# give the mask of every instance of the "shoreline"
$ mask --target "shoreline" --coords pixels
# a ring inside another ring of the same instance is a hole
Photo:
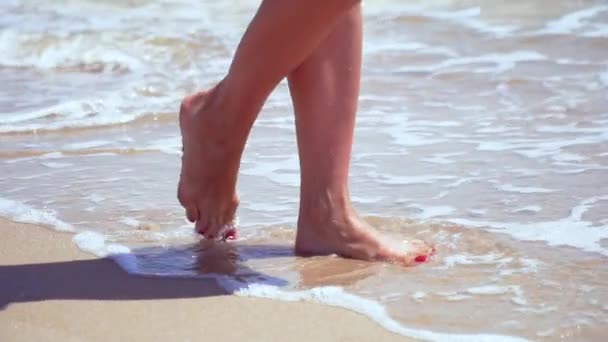
[[[100,259],[80,251],[73,244],[69,233],[54,232],[40,226],[12,222],[0,218],[0,231],[3,237],[0,243],[0,282],[3,288],[0,294],[0,340],[10,341],[58,340],[71,341],[80,340],[95,341],[118,340],[185,340],[205,338],[226,341],[254,340],[265,341],[292,339],[298,341],[318,340],[323,341],[353,341],[379,339],[383,341],[414,341],[387,331],[361,314],[338,308],[305,302],[287,302],[255,298],[246,298],[229,295],[212,280],[155,278],[129,275],[110,259]]]

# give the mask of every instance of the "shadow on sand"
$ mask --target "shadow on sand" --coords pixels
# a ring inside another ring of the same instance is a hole
[[[211,278],[201,279],[189,277],[145,276],[136,276],[128,274],[110,258],[46,263],[0,266],[0,311],[12,303],[41,301],[59,299],[70,300],[137,300],[191,298],[226,295],[230,293]],[[154,247],[145,248],[132,252],[139,258],[144,257],[158,261],[163,261],[165,265],[176,256],[186,256],[192,258],[188,270],[192,275],[209,276],[217,274],[230,277],[234,276],[236,280],[231,291],[238,290],[238,286],[244,287],[248,285],[248,281],[279,286],[287,285],[288,281],[260,273],[247,267],[243,262],[253,258],[269,258],[294,255],[292,248],[285,246],[261,245],[238,247],[228,244],[216,244],[215,247],[209,244],[202,243],[178,248]],[[247,274],[247,277],[239,277],[238,274]]]

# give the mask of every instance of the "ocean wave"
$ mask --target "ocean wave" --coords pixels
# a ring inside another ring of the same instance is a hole
[[[5,198],[0,198],[0,216],[3,216],[17,222],[36,224],[40,224],[59,231],[65,231],[72,232],[76,230],[71,224],[59,219],[54,211],[50,209],[46,209],[42,210],[34,208],[24,203]]]
[[[4,52],[0,57],[0,66],[7,67],[30,67],[44,69],[54,69],[71,70],[85,72],[125,72],[141,68],[142,61],[118,45],[120,41],[126,39],[110,32],[90,32],[55,34],[45,32],[41,33],[29,33],[21,32],[11,29],[0,30],[0,50]]]
[[[583,200],[571,209],[569,215],[560,219],[550,221],[529,223],[511,222],[501,222],[486,220],[479,220],[455,218],[449,221],[466,226],[473,227],[482,227],[507,234],[517,239],[527,241],[543,241],[552,246],[571,246],[589,252],[593,252],[608,256],[608,248],[602,246],[602,241],[608,238],[608,226],[604,225],[597,225],[583,219],[583,215],[594,206],[598,205],[603,202],[608,201],[608,196],[595,196]]]
[[[375,301],[351,294],[339,287],[319,287],[307,290],[297,291],[286,291],[274,286],[253,284],[244,287],[230,279],[220,278],[219,282],[224,288],[233,290],[232,292],[238,296],[264,298],[286,301],[307,301],[342,308],[362,314],[369,318],[387,330],[403,336],[430,341],[494,342],[499,341],[529,341],[526,339],[503,335],[481,334],[454,334],[440,333],[422,329],[415,329],[404,326],[392,318],[386,311],[385,307]]]
[[[144,118],[162,116],[166,113],[176,112],[178,102],[172,95],[148,97],[141,96],[131,91],[119,91],[119,92],[107,95],[102,98],[88,98],[77,100],[71,100],[47,107],[31,111],[22,111],[11,113],[4,113],[0,125],[0,133],[8,134],[13,133],[38,132],[53,131],[65,129],[78,129],[123,124]]]
[[[558,19],[546,23],[544,28],[536,32],[536,34],[571,34],[583,29],[591,27],[593,31],[593,24],[588,20],[608,11],[608,5],[600,5],[583,9],[570,13],[564,15]],[[584,32],[583,35],[587,34],[589,32]]]

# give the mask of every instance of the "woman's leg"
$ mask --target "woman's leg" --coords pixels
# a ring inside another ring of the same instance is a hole
[[[178,189],[178,198],[185,209],[189,220],[196,223],[196,230],[209,238],[217,238],[222,228],[232,222],[238,202],[235,189],[240,159],[250,129],[262,105],[274,87],[309,55],[332,29],[338,18],[361,0],[264,0],[242,39],[237,50],[228,74],[220,83],[211,89],[188,96],[183,100],[179,117],[183,146],[182,167]]]
[[[337,254],[358,259],[394,261],[409,265],[426,258],[432,249],[420,242],[402,243],[392,243],[381,237],[358,216],[351,206],[348,188],[348,174],[360,81],[362,30],[361,7],[357,5],[341,16],[333,30],[310,56],[288,75],[289,86],[295,109],[298,144],[301,170],[301,189],[296,250],[302,254]]]

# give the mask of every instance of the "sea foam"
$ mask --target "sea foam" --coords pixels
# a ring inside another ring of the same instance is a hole
[[[244,288],[240,288],[231,281],[224,280],[220,282],[226,289],[235,288],[233,293],[240,296],[275,299],[286,301],[307,301],[331,306],[344,308],[364,315],[387,330],[404,336],[431,341],[489,341],[528,341],[525,339],[509,336],[485,334],[453,334],[441,333],[420,329],[407,328],[391,318],[384,307],[375,301],[346,292],[343,288],[331,286],[314,288],[300,291],[286,291],[274,286],[252,284]]]
[[[34,224],[40,224],[51,227],[59,231],[69,231],[67,232],[75,231],[74,227],[70,224],[59,219],[56,215],[54,211],[47,209],[42,210],[33,208],[24,203],[0,197],[0,215],[8,218],[14,221],[18,222]]]
[[[608,256],[608,249],[602,246],[601,241],[608,238],[608,225],[598,226],[590,222],[583,219],[583,214],[599,202],[608,201],[608,196],[595,196],[583,200],[571,209],[569,215],[560,219],[549,221],[527,223],[474,220],[458,218],[453,218],[448,221],[470,227],[483,227],[492,230],[500,231],[520,240],[529,241],[543,241],[552,246],[570,246],[578,248],[585,251],[599,253]],[[576,235],[571,233],[576,231]]]

